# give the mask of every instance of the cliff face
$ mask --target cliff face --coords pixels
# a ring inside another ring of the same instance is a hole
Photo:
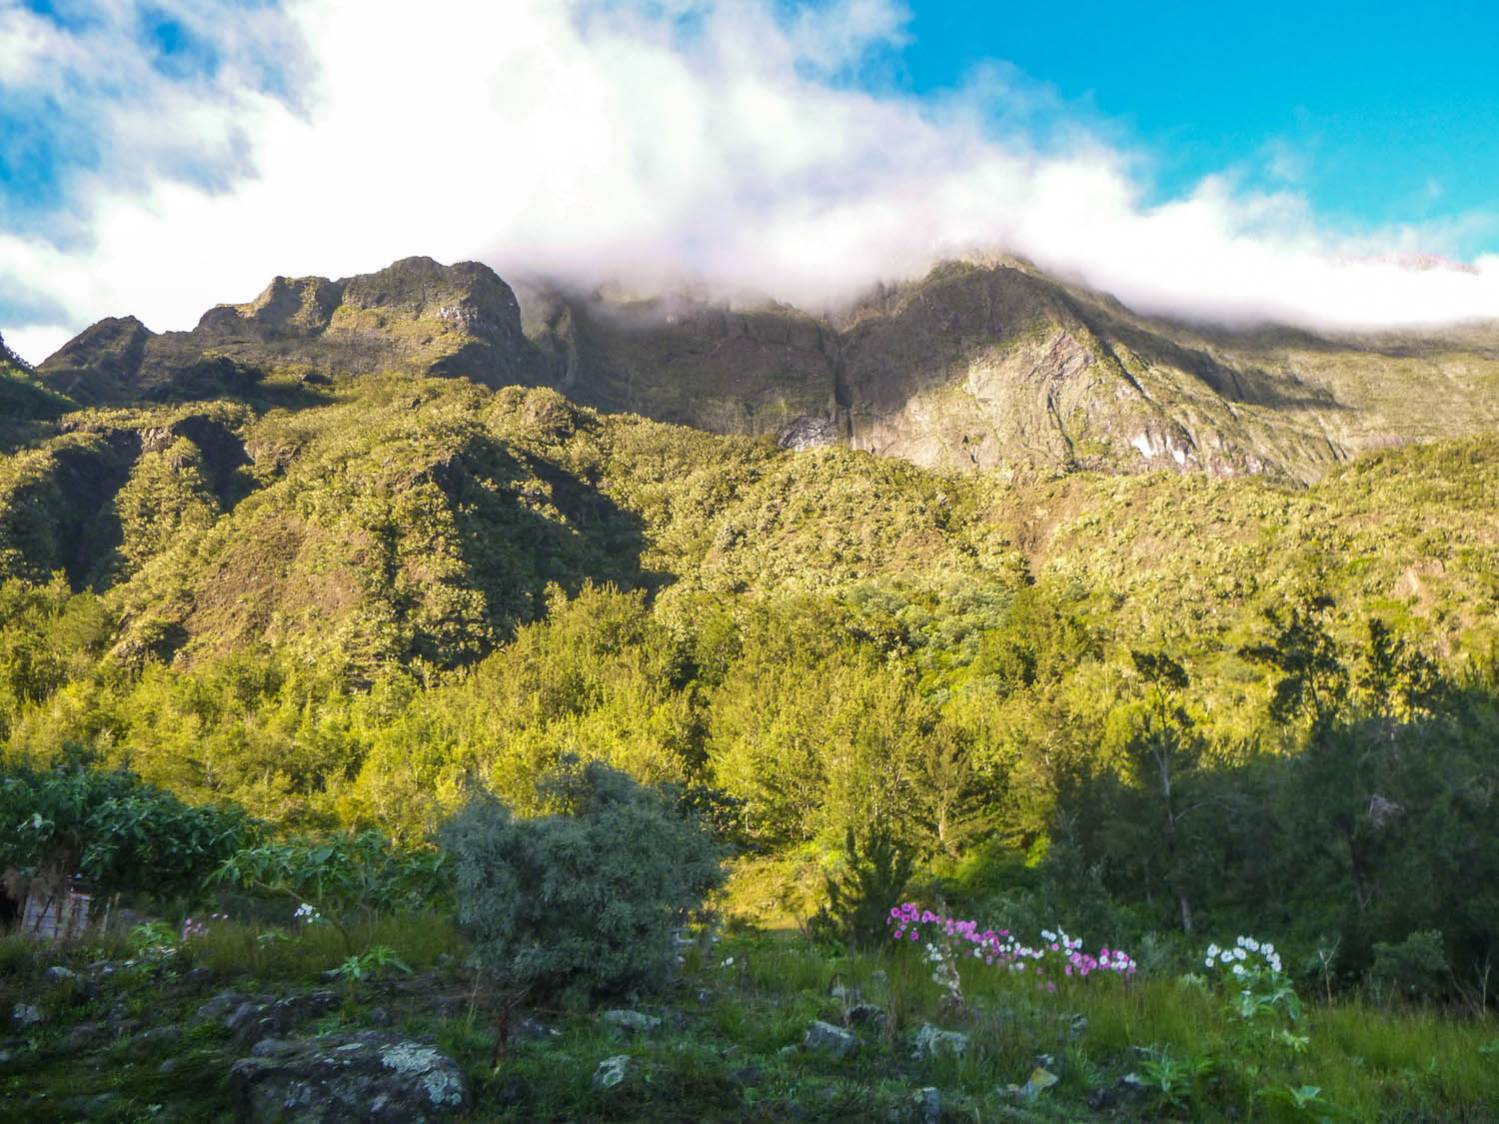
[[[268,373],[286,373],[319,383],[388,369],[435,376],[465,376],[490,386],[533,383],[542,370],[540,356],[521,333],[518,305],[510,288],[486,267],[472,262],[446,267],[425,258],[410,258],[373,274],[335,281],[319,278],[276,278],[253,302],[211,308],[192,331],[154,334],[134,318],[106,319],[86,330],[39,366],[39,374],[57,389],[84,403],[201,398],[245,392]]]
[[[1308,481],[1360,450],[1499,428],[1499,333],[1477,328],[1428,337],[1326,338],[1291,330],[1211,331],[1137,316],[1110,298],[1056,281],[1022,262],[948,263],[917,282],[877,288],[850,309],[818,315],[770,302],[742,308],[689,294],[643,300],[579,294],[541,282],[513,290],[484,265],[414,258],[369,275],[340,280],[277,278],[254,302],[212,308],[193,331],[155,335],[133,318],[101,320],[42,364],[38,373],[54,388],[85,404],[240,395],[270,373],[325,383],[383,371],[470,379],[484,385],[551,385],[579,403],[732,434],[771,435],[794,449],[837,442],[944,470],[996,469],[1013,476],[1046,475],[1078,469],[1129,472],[1159,468],[1224,475],[1258,473]]]

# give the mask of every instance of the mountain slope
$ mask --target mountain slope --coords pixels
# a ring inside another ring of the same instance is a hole
[[[1083,469],[1128,473],[1157,468],[1224,475],[1263,474],[1307,482],[1358,451],[1499,428],[1499,333],[1475,328],[1432,337],[1326,338],[1280,328],[1243,333],[1197,329],[1136,316],[1109,298],[1067,285],[1015,260],[947,263],[920,281],[878,289],[837,315],[815,315],[769,302],[738,307],[691,294],[642,299],[572,293],[546,282],[522,285],[519,296],[482,264],[444,265],[414,257],[374,274],[341,280],[277,278],[253,303],[211,309],[192,332],[155,335],[133,318],[102,320],[44,362],[38,371],[49,385],[83,402],[116,403],[254,395],[267,378],[313,385],[384,372],[465,377],[486,386],[549,384],[581,404],[732,434],[770,434],[794,449],[836,442],[944,470],[996,469],[1021,479]]]

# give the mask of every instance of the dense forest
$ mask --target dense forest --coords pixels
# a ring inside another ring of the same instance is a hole
[[[1361,980],[1377,946],[1440,930],[1443,995],[1482,989],[1499,916],[1491,885],[1498,576],[1491,502],[1499,490],[1499,446],[1490,438],[1394,450],[1353,461],[1310,488],[1196,475],[1070,476],[1019,483],[942,475],[840,448],[787,452],[762,439],[723,437],[573,406],[555,392],[376,377],[333,388],[269,381],[246,400],[74,411],[17,371],[5,385],[32,405],[0,484],[1,733],[9,762],[123,767],[193,803],[230,803],[283,830],[375,829],[419,847],[480,787],[524,814],[542,810],[534,782],[565,757],[600,760],[703,806],[740,857],[729,908],[785,925],[809,918],[851,828],[890,834],[949,901],[1143,933],[1273,924],[1306,958],[1334,949],[1337,981]],[[116,467],[116,488],[91,515],[68,491],[100,463]]]

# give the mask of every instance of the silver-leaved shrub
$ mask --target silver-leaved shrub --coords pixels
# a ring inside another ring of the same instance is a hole
[[[480,964],[501,987],[529,990],[533,997],[566,993],[588,999],[648,989],[668,977],[674,960],[673,933],[723,879],[722,852],[703,824],[685,814],[672,799],[599,762],[582,765],[566,763],[539,786],[554,814],[522,820],[491,795],[478,795],[446,827],[441,841],[455,862],[458,922],[472,941]]]

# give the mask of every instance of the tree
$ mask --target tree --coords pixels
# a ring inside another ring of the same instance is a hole
[[[1183,788],[1200,763],[1202,747],[1191,718],[1178,698],[1191,682],[1182,665],[1164,653],[1130,651],[1134,671],[1144,680],[1144,707],[1137,724],[1124,746],[1137,782],[1153,791],[1159,802],[1159,814],[1166,854],[1167,877],[1175,898],[1183,931],[1190,934],[1194,925],[1182,863],[1181,824],[1200,804],[1183,802]]]

